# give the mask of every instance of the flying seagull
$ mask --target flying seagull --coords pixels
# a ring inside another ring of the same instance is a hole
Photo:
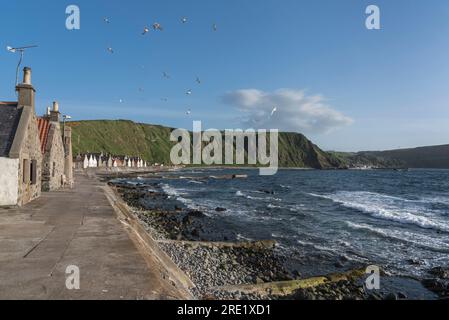
[[[272,109],[271,116],[275,115],[273,114],[277,112],[277,107],[275,107]]]
[[[187,89],[186,95],[191,95],[192,94],[192,90],[190,88],[188,91]]]
[[[168,100],[168,98],[161,98],[162,101],[167,102]]]
[[[187,17],[183,17],[182,16],[181,21],[183,24],[187,23],[188,20]]]
[[[164,31],[163,30],[163,29],[161,25],[162,24],[160,24],[156,22],[156,24],[155,22],[152,26],[154,30]]]
[[[191,109],[188,109],[186,113],[186,115],[191,115]]]
[[[108,17],[104,17],[103,20],[105,23],[109,24],[110,23],[110,19]]]
[[[214,23],[212,27],[214,29],[212,30],[216,32],[218,29],[218,27],[216,23]]]
[[[119,102],[122,103],[125,101],[123,99],[119,99]]]
[[[142,35],[144,35],[150,31],[150,29],[146,26],[145,25]]]
[[[108,47],[107,50],[109,53],[113,54],[114,52],[112,48],[113,47]]]
[[[196,82],[199,84],[201,84],[201,80],[198,76],[196,79]]]

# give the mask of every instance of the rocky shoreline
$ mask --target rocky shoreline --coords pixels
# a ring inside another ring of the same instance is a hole
[[[341,280],[318,284],[310,287],[298,288],[285,295],[272,295],[269,290],[261,293],[247,292],[243,290],[229,290],[225,287],[244,285],[252,285],[256,286],[270,283],[294,281],[302,279],[301,274],[295,270],[291,271],[286,270],[283,257],[277,254],[274,246],[261,246],[256,243],[248,242],[244,245],[221,245],[224,244],[237,243],[236,235],[223,233],[214,234],[212,227],[208,226],[208,218],[203,212],[172,204],[171,197],[161,190],[158,182],[151,182],[147,180],[143,183],[130,184],[121,180],[110,183],[139,219],[152,238],[159,242],[160,247],[180,269],[184,271],[196,286],[192,293],[199,299],[240,299],[247,300],[270,299],[319,300],[392,300],[407,299],[407,295],[401,292],[373,291],[367,290],[360,278],[345,278]],[[442,269],[430,273],[431,278],[422,280],[423,285],[441,298],[447,297],[449,290],[449,271]],[[225,208],[216,208],[217,213],[226,210]],[[203,241],[209,245],[202,245]]]

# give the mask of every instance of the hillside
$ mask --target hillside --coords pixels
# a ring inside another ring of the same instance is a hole
[[[363,155],[379,157],[390,160],[394,159],[403,163],[407,168],[449,168],[449,145],[442,145],[438,146],[431,146],[407,149],[402,149],[385,151],[375,152],[360,152],[359,154]]]
[[[350,168],[364,167],[385,168],[403,168],[408,166],[404,162],[394,158],[386,158],[381,155],[374,152],[357,152],[359,153],[351,152],[328,152],[336,157]]]
[[[347,165],[349,167],[356,167],[369,166],[381,168],[424,168],[445,169],[449,169],[449,145],[443,145],[439,146],[431,146],[414,148],[383,151],[364,151],[355,153],[343,152],[328,152]]]
[[[66,123],[72,128],[73,154],[75,155],[90,152],[100,152],[109,153],[117,155],[139,155],[151,163],[170,163],[170,153],[173,143],[168,140],[172,129],[162,126],[136,123],[126,120],[107,121],[109,120],[99,120],[97,121],[79,121]],[[293,167],[325,169],[334,168],[341,168],[345,166],[345,163],[337,157],[333,155],[323,151],[304,136],[296,133],[280,133],[279,138],[279,165],[282,167]]]

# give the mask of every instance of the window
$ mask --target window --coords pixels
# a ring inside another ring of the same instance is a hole
[[[32,160],[31,162],[30,169],[30,180],[32,185],[35,185],[37,182],[37,162],[36,160]]]
[[[55,177],[56,164],[57,163],[53,162],[52,173],[52,177]]]
[[[30,164],[28,159],[24,159],[23,162],[23,183],[27,184],[28,183],[30,182]]]

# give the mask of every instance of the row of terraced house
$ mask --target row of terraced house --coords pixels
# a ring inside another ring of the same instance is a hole
[[[109,154],[97,153],[78,154],[74,159],[74,166],[76,169],[99,168],[144,168],[148,167],[148,163],[140,157],[118,156],[113,155]]]
[[[47,108],[46,114],[40,117],[36,115],[35,106],[35,95],[36,91],[31,82],[31,68],[24,68],[23,82],[16,86],[18,101],[8,102],[0,102],[0,206],[21,206],[39,197],[41,192],[57,190],[63,188],[71,188],[73,184],[73,161],[71,135],[71,128],[67,126],[62,126],[58,103],[54,102],[52,108]]]

